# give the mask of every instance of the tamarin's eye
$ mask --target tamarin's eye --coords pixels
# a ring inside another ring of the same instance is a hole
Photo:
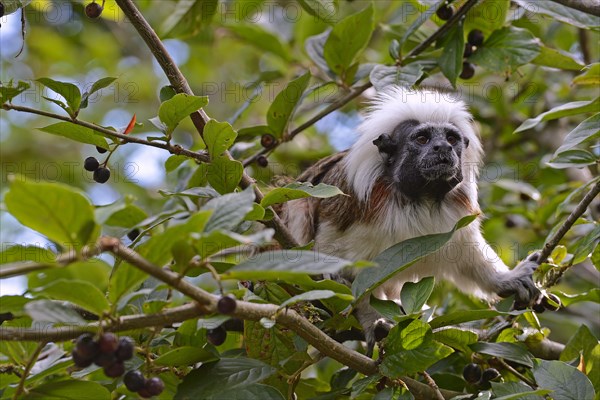
[[[423,135],[421,135],[416,138],[417,143],[424,145],[428,143],[429,142],[429,138]]]
[[[456,136],[452,135],[448,135],[447,138],[448,143],[452,145],[454,145],[458,142],[458,138]]]

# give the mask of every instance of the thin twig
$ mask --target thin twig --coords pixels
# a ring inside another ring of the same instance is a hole
[[[532,388],[532,389],[536,390],[538,387],[535,382],[532,381],[528,378],[519,372],[514,368],[507,363],[501,358],[496,359],[496,361],[505,369],[521,380]]]
[[[23,392],[25,388],[25,382],[31,370],[38,358],[41,352],[46,345],[47,342],[39,342],[38,346],[28,361],[24,371],[21,377],[17,388],[13,396],[13,400],[17,400]]]
[[[435,394],[437,399],[440,400],[445,400],[436,383],[433,379],[426,371],[422,371],[421,374],[425,379],[428,385],[431,387]]]

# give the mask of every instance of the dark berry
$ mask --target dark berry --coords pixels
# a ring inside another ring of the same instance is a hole
[[[274,136],[270,134],[263,134],[261,138],[261,145],[265,148],[269,149],[273,147],[276,143],[276,140]]]
[[[133,392],[137,392],[145,386],[145,379],[143,375],[139,370],[133,370],[126,373],[123,379],[123,381],[127,389]]]
[[[139,235],[140,234],[140,230],[138,228],[134,228],[129,232],[127,233],[127,237],[132,241],[136,239]]]
[[[219,300],[217,304],[217,308],[220,314],[230,314],[234,312],[237,306],[236,301],[233,297],[229,296],[224,296],[219,299]]]
[[[79,354],[76,349],[73,349],[72,353],[71,354],[75,365],[80,368],[85,368],[91,365],[94,359],[90,358],[85,358],[80,355]]]
[[[98,341],[99,348],[102,353],[114,353],[118,347],[119,341],[116,335],[110,332],[106,332],[101,335]]]
[[[472,29],[469,33],[467,37],[467,40],[471,45],[479,47],[483,44],[484,38],[483,32],[477,29]]]
[[[268,165],[268,159],[264,155],[260,155],[256,160],[257,165],[263,168],[267,167]]]
[[[0,3],[0,18],[4,16],[5,9],[3,3]]]
[[[137,392],[140,397],[144,398],[148,398],[152,397],[152,396],[146,387],[144,387],[137,391]]]
[[[116,357],[114,353],[99,353],[93,360],[95,364],[101,367],[105,367],[110,365],[116,362],[117,361]]]
[[[470,363],[465,366],[463,370],[463,376],[465,380],[466,381],[472,384],[476,383],[477,382],[481,379],[482,374],[482,370],[480,366],[479,365],[474,363]]]
[[[209,342],[215,346],[219,346],[225,342],[227,336],[227,332],[224,327],[220,326],[214,329],[209,329],[207,332],[207,338],[208,342]]]
[[[473,53],[473,47],[470,43],[466,43],[465,46],[464,52],[463,53],[463,57],[466,58],[470,57]]]
[[[156,396],[160,394],[161,394],[164,389],[164,384],[162,380],[157,377],[153,377],[149,379],[145,382],[145,387],[144,387],[151,396]]]
[[[508,228],[513,228],[517,226],[517,224],[514,218],[509,215],[508,214],[505,218],[505,227]]]
[[[107,182],[110,177],[110,169],[105,167],[100,167],[94,171],[93,178],[97,183],[102,183],[100,184]]]
[[[115,352],[116,358],[121,361],[125,361],[131,359],[134,353],[134,342],[131,338],[127,337],[123,337],[119,339],[118,346]]]
[[[470,79],[474,76],[475,72],[475,68],[473,64],[467,62],[463,62],[463,68],[459,78],[467,80]]]
[[[96,151],[97,149],[98,153],[103,154],[107,152],[108,150],[102,147],[98,146],[96,146]]]
[[[453,16],[454,12],[453,8],[449,5],[445,4],[443,5],[437,9],[436,14],[440,19],[446,21],[450,19]]]
[[[488,368],[483,371],[481,378],[481,382],[488,382],[493,381],[497,379],[501,376],[500,372],[497,369],[493,368]]]
[[[116,378],[123,375],[125,371],[125,366],[123,362],[121,361],[117,361],[112,364],[108,365],[103,368],[104,373],[107,377]]]
[[[94,339],[92,335],[88,333],[79,336],[76,342],[75,350],[80,358],[88,360],[93,358],[97,355],[99,351],[99,347],[97,343]]]
[[[94,157],[89,157],[85,159],[84,164],[84,169],[88,171],[94,171],[99,168],[99,163],[97,159]]]
[[[547,310],[554,311],[558,310],[561,306],[561,301],[559,297],[551,293],[548,293],[542,298],[541,303]],[[551,304],[550,301],[551,301],[557,304]]]
[[[93,2],[92,2],[85,7],[85,12],[86,16],[93,19],[98,18],[101,14],[103,10],[103,7],[97,3]]]
[[[533,311],[534,311],[537,313],[542,313],[546,311],[546,309],[544,305],[540,302],[541,303],[535,303],[532,307]]]

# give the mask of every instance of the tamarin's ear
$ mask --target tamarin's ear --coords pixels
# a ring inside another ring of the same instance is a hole
[[[394,153],[396,150],[396,145],[388,134],[381,134],[378,138],[373,141],[373,144],[378,148],[380,152],[390,155]]]

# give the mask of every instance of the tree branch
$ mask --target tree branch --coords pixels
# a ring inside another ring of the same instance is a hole
[[[592,15],[596,16],[600,16],[600,3],[596,0],[551,0],[552,2],[557,3],[570,8]]]
[[[259,156],[264,155],[272,151],[280,144],[291,140],[297,135],[331,113],[341,108],[373,86],[373,84],[369,81],[353,90],[347,95],[335,101],[313,117],[292,131],[285,137],[283,141],[268,149],[262,149],[244,161],[244,166],[247,166],[254,162]],[[457,23],[463,18],[466,13],[480,0],[468,0],[451,18],[423,42],[411,50],[403,60],[399,63],[404,66],[404,61],[417,56],[427,49],[431,44],[444,35]]]
[[[116,2],[145,42],[156,60],[163,70],[171,84],[178,93],[184,93],[190,95],[194,95],[187,81],[155,32],[139,11],[131,0],[116,0]],[[263,221],[265,225],[274,229],[276,240],[283,246],[287,248],[299,246],[292,235],[275,212],[273,212],[274,217],[269,221]],[[201,108],[200,110],[193,112],[190,116],[200,136],[203,137],[203,133],[204,127],[210,118]],[[240,185],[244,189],[254,185],[255,180],[243,172]],[[256,202],[260,202],[264,196],[258,188],[254,186],[254,190]],[[224,155],[230,159],[234,159],[227,150]]]
[[[162,149],[169,151],[172,154],[183,155],[194,159],[201,162],[207,162],[210,160],[208,156],[205,152],[195,152],[185,149],[178,145],[171,145],[167,143],[163,143],[154,141],[150,141],[132,136],[122,134],[95,124],[54,113],[27,107],[15,105],[10,103],[6,103],[2,105],[2,109],[34,114],[68,122],[91,129],[106,136],[121,140],[124,143],[135,143]]]

